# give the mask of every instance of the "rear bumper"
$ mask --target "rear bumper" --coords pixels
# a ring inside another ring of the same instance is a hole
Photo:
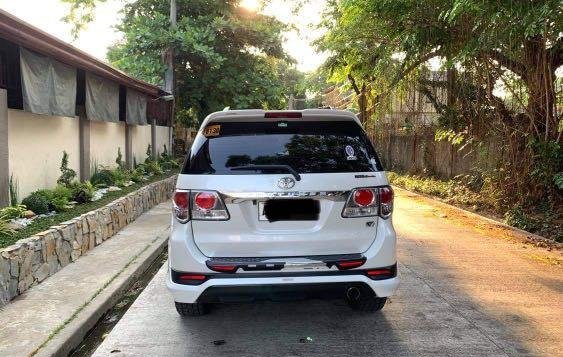
[[[354,274],[322,276],[315,275],[303,276],[284,276],[221,278],[217,277],[210,279],[199,285],[184,285],[173,282],[171,278],[171,270],[169,269],[167,280],[167,287],[172,294],[176,302],[187,303],[193,303],[197,301],[206,302],[251,301],[257,299],[282,300],[286,297],[294,298],[323,297],[343,297],[347,287],[358,286],[370,289],[377,297],[386,297],[392,295],[396,290],[399,284],[399,277],[380,280],[373,280],[364,275]]]
[[[353,283],[318,283],[310,284],[281,284],[259,285],[233,286],[215,286],[207,288],[198,298],[198,302],[210,303],[249,302],[260,300],[280,301],[297,300],[312,298],[330,299],[333,298],[342,298],[346,293],[347,289],[353,286],[371,294],[371,290],[363,284]]]

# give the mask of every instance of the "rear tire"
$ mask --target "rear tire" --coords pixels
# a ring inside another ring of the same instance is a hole
[[[184,317],[191,317],[200,316],[204,315],[208,313],[208,307],[204,304],[200,302],[194,303],[183,303],[175,302],[175,306],[178,314]]]
[[[370,313],[379,311],[383,308],[385,304],[387,299],[386,297],[368,296],[361,295],[358,299],[353,300],[348,298],[346,299],[349,306],[353,309],[362,312],[366,312]]]

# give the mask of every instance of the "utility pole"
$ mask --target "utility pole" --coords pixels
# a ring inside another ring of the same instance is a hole
[[[165,90],[173,95],[174,83],[174,49],[172,44],[167,50],[166,59],[165,86]],[[170,0],[170,29],[173,30],[176,28],[177,14],[176,0]]]
[[[165,90],[174,96],[174,56],[175,58],[174,48],[171,43],[167,51],[166,57],[165,86]],[[172,154],[174,153],[173,142],[173,136],[174,118],[175,100],[174,98],[171,104],[170,118],[169,141],[169,149]],[[170,0],[170,29],[172,30],[176,29],[177,23],[177,7],[176,0]]]

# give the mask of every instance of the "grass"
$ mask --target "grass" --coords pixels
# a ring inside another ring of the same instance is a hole
[[[64,222],[88,212],[104,206],[113,201],[145,186],[152,183],[169,177],[176,173],[169,172],[160,175],[156,175],[149,177],[148,181],[144,181],[140,183],[136,183],[128,187],[124,187],[119,191],[109,192],[100,199],[100,200],[77,205],[68,211],[59,213],[49,217],[37,218],[32,223],[10,235],[0,235],[0,248],[6,247],[20,240],[31,236],[35,234],[46,230],[50,227]]]
[[[489,200],[485,200],[481,194],[470,189],[457,180],[442,180],[430,177],[425,177],[414,175],[405,175],[392,172],[388,172],[388,178],[393,185],[412,191],[440,198],[446,202],[452,204],[462,205],[471,208],[476,211],[491,208],[491,204]]]

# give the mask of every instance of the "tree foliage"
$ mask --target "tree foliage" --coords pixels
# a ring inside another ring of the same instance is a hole
[[[282,45],[282,32],[286,29],[286,25],[272,17],[250,11],[238,5],[238,0],[217,1],[199,0],[177,0],[177,26],[171,29],[169,18],[169,0],[136,0],[124,4],[124,19],[117,27],[123,34],[123,40],[111,47],[107,55],[110,63],[131,75],[157,85],[163,85],[166,59],[170,54],[168,48],[174,48],[176,108],[177,120],[188,126],[195,125],[209,113],[227,107],[277,109],[285,108],[290,95],[303,95],[299,85],[303,80],[303,74],[295,69],[292,59],[285,54]],[[63,0],[71,4],[71,11],[65,19],[73,24],[76,33],[92,20],[96,4],[107,0]]]
[[[187,123],[200,121],[206,114],[226,107],[278,109],[286,106],[287,99],[300,80],[301,74],[293,68],[292,61],[285,53],[282,47],[282,35],[285,25],[272,17],[252,12],[238,6],[237,1],[178,0],[178,19],[176,28],[170,28],[168,18],[169,2],[165,0],[138,0],[125,6],[125,19],[118,27],[124,34],[124,40],[110,49],[108,58],[112,64],[137,77],[161,85],[165,68],[163,59],[169,47],[173,46],[176,66],[176,86],[178,114],[181,120]]]
[[[62,20],[72,25],[71,34],[74,39],[76,39],[81,31],[91,22],[94,20],[94,14],[97,4],[105,2],[108,0],[60,0],[63,2],[69,4],[70,7],[69,12]]]
[[[408,0],[330,0],[322,25],[328,31],[316,46],[333,54],[324,66],[331,72],[331,79],[336,82],[347,82],[356,93],[362,119],[367,121],[371,108],[377,108],[388,94],[406,83],[426,96],[441,116],[440,126],[455,133],[463,133],[466,140],[480,140],[487,136],[495,135],[503,138],[504,154],[499,163],[502,172],[494,178],[503,191],[507,200],[532,205],[548,198],[553,206],[560,202],[561,193],[553,183],[555,175],[561,170],[563,157],[561,145],[561,112],[557,113],[556,71],[563,63],[563,11],[559,0],[522,1],[514,0],[429,0],[424,2]],[[428,62],[431,58],[442,61],[442,69],[447,75],[442,78],[428,77]],[[447,89],[447,96],[441,99],[435,95],[437,89]],[[503,88],[504,95],[499,95],[499,87]]]

